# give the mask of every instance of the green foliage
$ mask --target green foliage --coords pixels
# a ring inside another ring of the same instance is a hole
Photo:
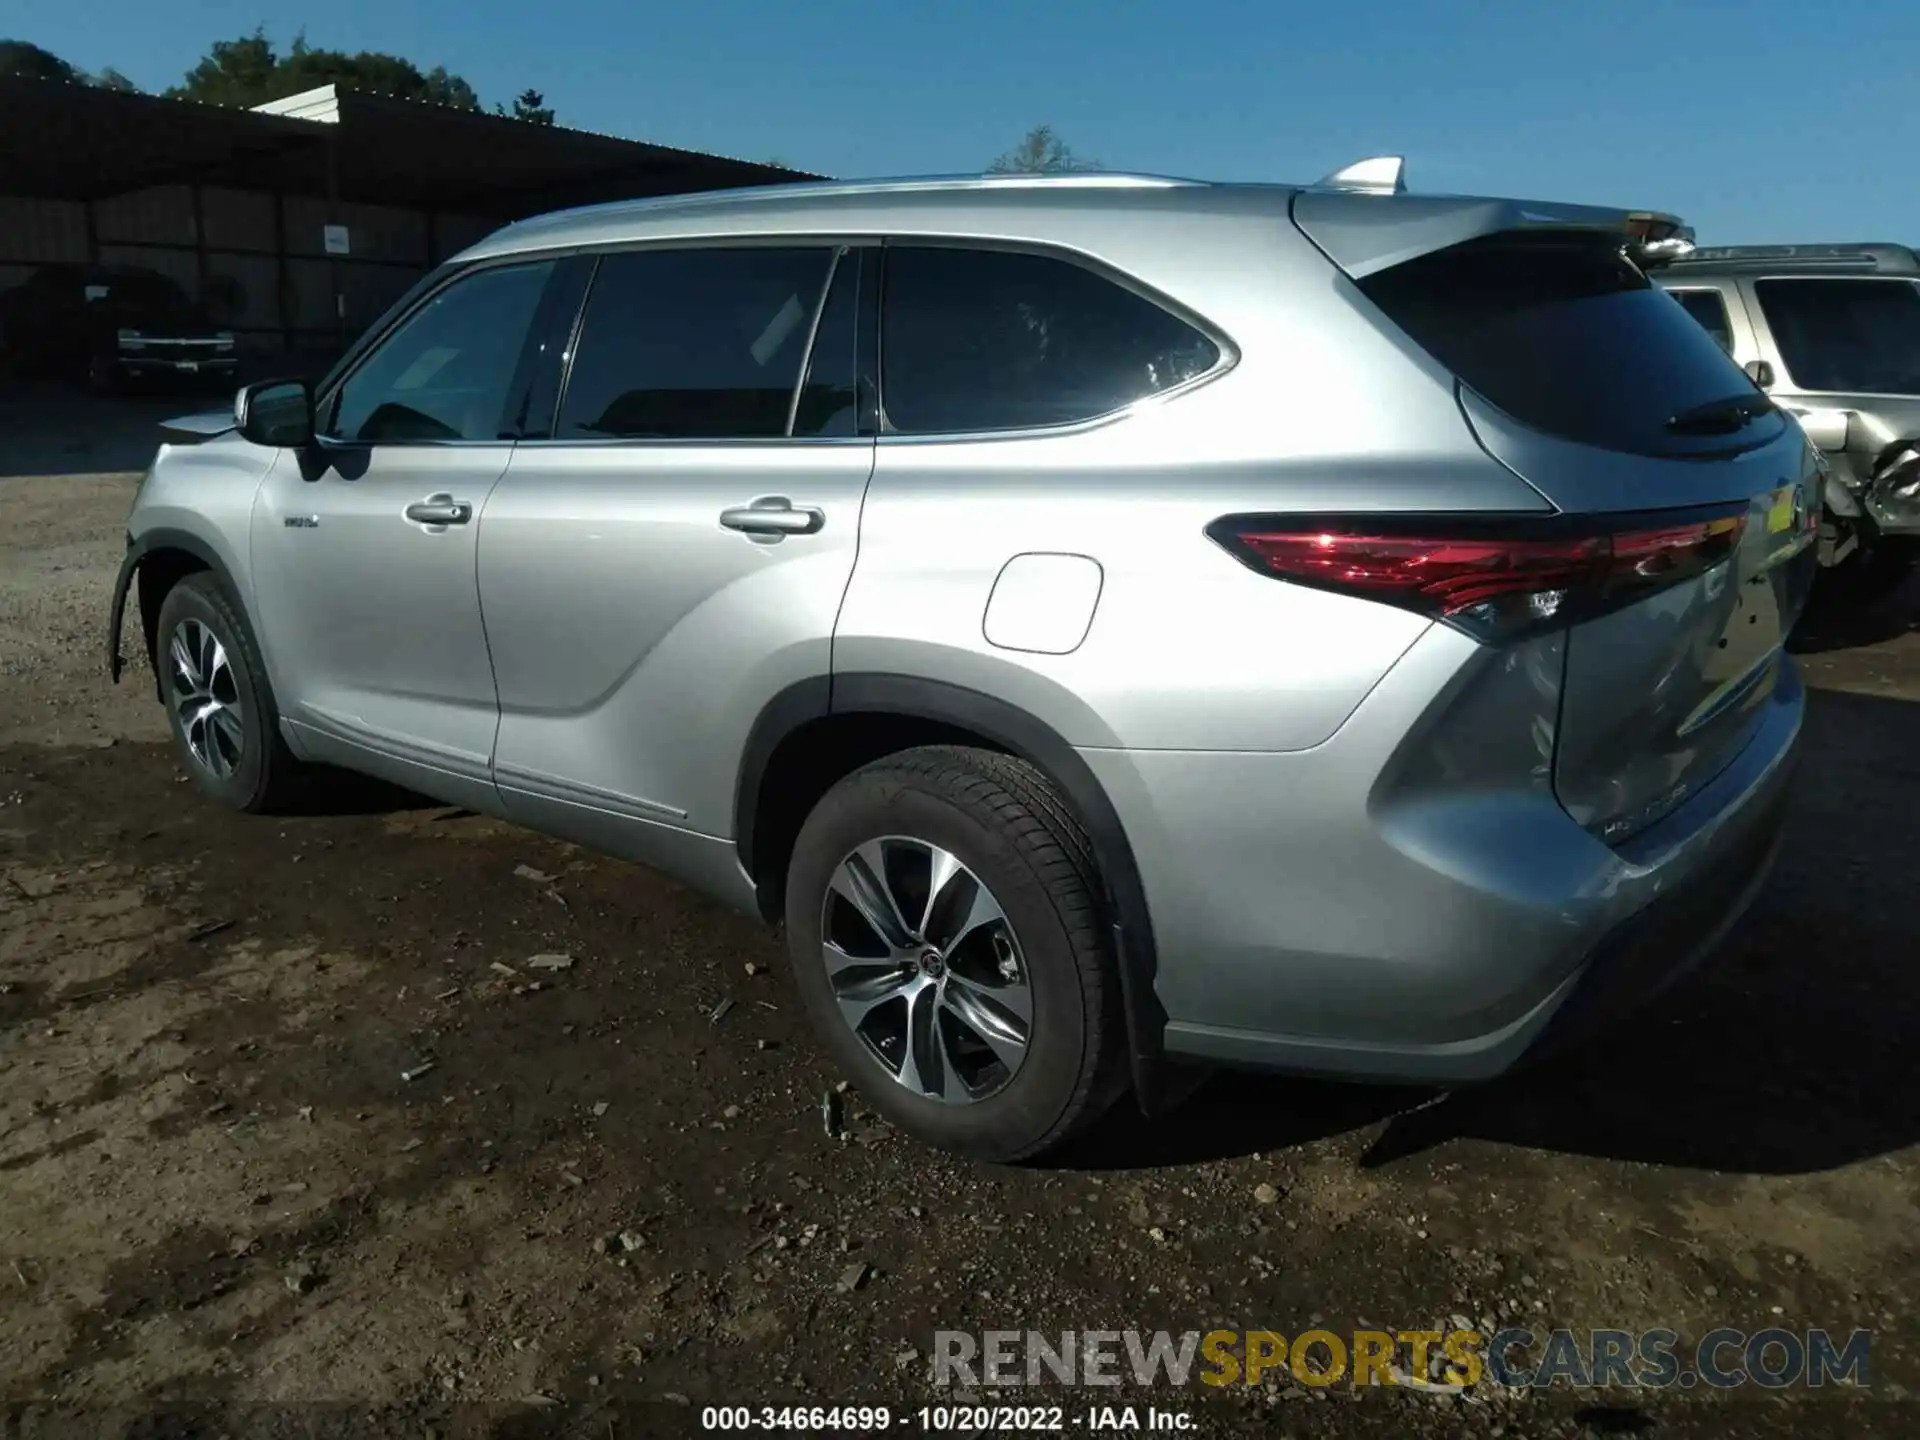
[[[1051,126],[1043,124],[1032,128],[1017,146],[997,157],[988,167],[988,174],[1034,174],[1065,173],[1101,169],[1098,161],[1084,160],[1074,154]]]
[[[544,97],[540,91],[529,88],[516,97],[511,113],[513,118],[539,125],[553,125],[555,112],[544,104]]]
[[[91,75],[39,46],[20,40],[0,40],[0,76],[36,79],[75,84],[93,85],[108,90],[137,93],[138,87],[119,71],[109,68],[96,75]]]
[[[483,108],[469,81],[438,66],[426,71],[403,57],[372,51],[349,52],[314,48],[299,34],[282,55],[262,28],[248,35],[217,42],[180,83],[164,92],[170,97],[236,107],[249,107],[331,84],[469,111]],[[495,112],[537,124],[552,125],[554,118],[539,92],[528,90],[515,100],[511,111],[496,105]]]
[[[42,48],[29,42],[8,39],[0,41],[0,76],[74,82],[85,78],[72,65]]]

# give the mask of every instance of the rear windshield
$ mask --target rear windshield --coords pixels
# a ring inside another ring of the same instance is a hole
[[[1621,255],[1617,236],[1561,233],[1488,235],[1387,269],[1357,283],[1405,333],[1473,390],[1526,426],[1613,451],[1672,457],[1716,453],[1773,439],[1783,422],[1773,415],[1754,420],[1736,435],[1683,433],[1668,424],[1676,417],[1733,397],[1752,397],[1756,387],[1707,332]]]

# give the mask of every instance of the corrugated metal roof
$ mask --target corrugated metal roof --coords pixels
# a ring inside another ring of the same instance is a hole
[[[644,196],[818,178],[802,172],[558,126],[540,126],[502,116],[332,86],[261,109],[243,110],[50,81],[0,77],[0,192],[91,199],[160,184],[191,182],[315,194],[327,193],[327,148],[333,149],[342,199],[495,214],[507,220],[562,206]],[[332,114],[327,121],[274,111],[282,108]]]

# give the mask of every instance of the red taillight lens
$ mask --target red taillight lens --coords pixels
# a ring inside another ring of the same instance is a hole
[[[1626,523],[1574,517],[1510,520],[1265,517],[1230,517],[1209,528],[1209,535],[1252,568],[1287,580],[1395,604],[1446,621],[1483,639],[1502,639],[1583,619],[1703,573],[1730,557],[1746,523],[1742,511],[1643,524],[1663,517],[1621,517]]]
[[[1745,528],[1745,510],[1738,514],[1654,528],[1623,531],[1612,536],[1605,588],[1610,598],[1631,599],[1698,575],[1720,563],[1733,553]]]
[[[1304,533],[1251,532],[1238,535],[1239,543],[1278,576],[1410,604],[1444,617],[1505,596],[1549,591],[1596,578],[1607,551],[1604,540],[1511,540],[1401,536],[1321,531]]]

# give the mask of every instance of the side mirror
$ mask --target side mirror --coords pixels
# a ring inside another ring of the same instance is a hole
[[[1769,362],[1762,360],[1746,362],[1743,368],[1756,385],[1764,389],[1770,388],[1775,382],[1774,372]]]
[[[314,438],[313,398],[308,385],[300,380],[259,381],[241,388],[236,396],[234,410],[236,428],[244,438],[258,445],[279,448],[301,448],[311,444]]]

